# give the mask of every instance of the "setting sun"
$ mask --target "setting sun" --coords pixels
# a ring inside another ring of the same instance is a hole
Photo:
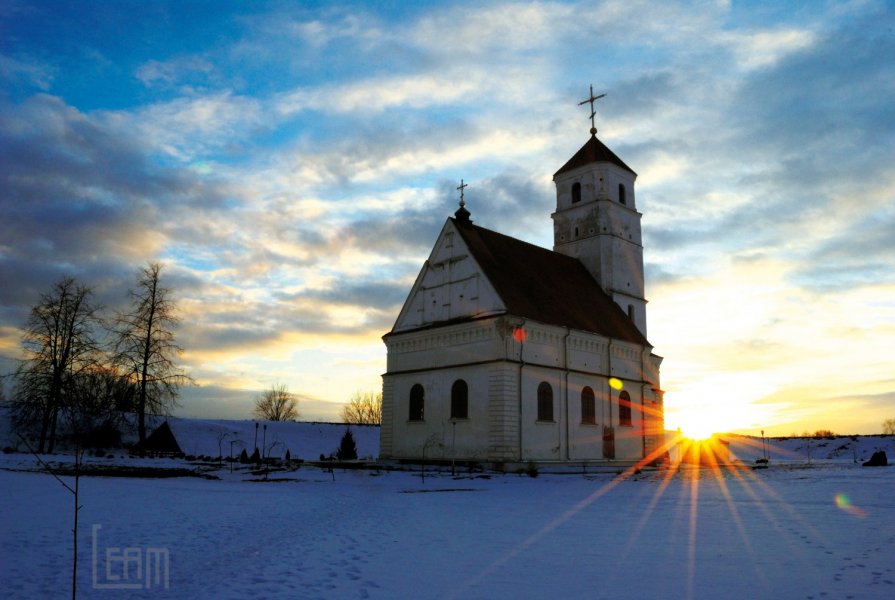
[[[710,438],[716,433],[720,433],[713,422],[706,420],[702,420],[695,418],[679,426],[682,435],[687,438],[694,441],[702,441]]]
[[[745,432],[761,430],[774,423],[774,404],[758,402],[775,390],[773,384],[757,375],[732,372],[723,372],[705,376],[695,382],[679,386],[673,381],[669,382],[665,400],[665,413],[666,429],[678,430],[687,437],[694,440],[706,439],[714,433]]]

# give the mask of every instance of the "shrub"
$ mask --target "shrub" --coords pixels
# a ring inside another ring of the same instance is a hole
[[[121,446],[121,433],[112,423],[106,423],[91,429],[82,434],[81,439],[81,446],[88,448],[112,448]]]
[[[337,458],[340,460],[354,460],[358,458],[355,440],[354,439],[350,428],[347,428],[341,440],[340,446],[337,452]]]

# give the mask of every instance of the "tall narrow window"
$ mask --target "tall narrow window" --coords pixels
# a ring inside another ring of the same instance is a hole
[[[538,387],[537,392],[537,421],[553,421],[553,393],[552,388],[548,382],[541,382]]]
[[[464,380],[460,379],[454,382],[451,391],[451,419],[468,419],[468,385]]]
[[[584,424],[596,424],[595,395],[593,389],[589,387],[585,387],[582,391],[581,396],[581,422]]]
[[[424,420],[424,390],[423,386],[419,384],[416,384],[411,388],[409,402],[409,415],[408,419],[411,421],[420,421]]]
[[[580,202],[581,198],[581,185],[578,181],[572,184],[571,192],[572,198],[572,203]]]
[[[627,391],[622,391],[619,395],[619,426],[632,426],[632,410],[631,397]]]
[[[620,183],[618,186],[618,192],[619,202],[622,204],[626,204],[626,190],[625,185]]]
[[[628,317],[633,320],[635,316],[634,307],[632,304],[629,304],[627,308]]]

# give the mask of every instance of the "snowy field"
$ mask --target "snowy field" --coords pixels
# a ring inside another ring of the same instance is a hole
[[[202,472],[217,477],[135,478],[90,476],[80,478],[78,593],[79,598],[397,598],[816,599],[895,599],[895,467],[862,468],[858,463],[880,448],[895,459],[895,437],[872,436],[829,440],[772,440],[770,469],[748,468],[762,452],[761,440],[729,436],[731,453],[742,461],[737,467],[626,472],[524,475],[464,474],[338,470],[333,473],[309,465],[271,473],[268,482],[245,466],[210,466],[179,460],[93,457],[88,465],[141,466]],[[52,476],[38,472],[30,454],[0,454],[0,598],[70,598],[71,582],[73,496]],[[315,459],[334,450],[345,426],[301,423],[269,425],[267,442],[297,458]],[[222,438],[253,441],[253,421],[171,420],[171,427],[187,453],[217,456]],[[354,428],[360,456],[376,456],[378,428]],[[46,456],[56,466],[72,462],[70,455]]]

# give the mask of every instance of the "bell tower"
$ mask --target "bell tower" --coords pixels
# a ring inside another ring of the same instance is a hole
[[[604,290],[634,322],[638,329],[646,336],[646,307],[641,229],[641,215],[636,209],[634,185],[637,174],[597,138],[594,123],[593,102],[604,95],[594,97],[591,87],[591,97],[579,104],[591,103],[591,137],[572,158],[554,174],[557,199],[556,210],[551,216],[554,222],[554,251],[576,258],[584,265]]]

